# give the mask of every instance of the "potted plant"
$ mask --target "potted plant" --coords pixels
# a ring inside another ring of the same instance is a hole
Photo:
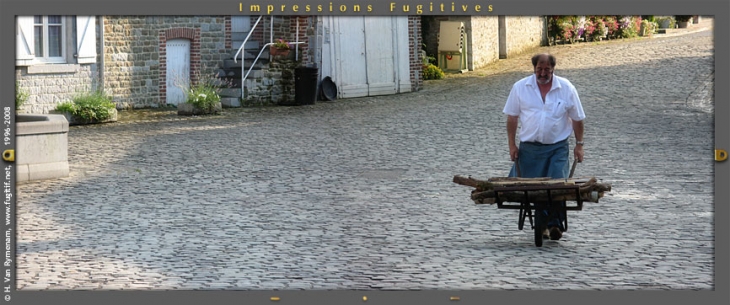
[[[271,45],[270,50],[270,54],[273,56],[287,56],[289,53],[291,48],[289,44],[286,40],[280,38],[275,41],[273,45]]]
[[[655,17],[655,21],[658,25],[660,29],[670,29],[674,27],[674,23],[675,23],[674,19],[670,16],[661,16],[659,17]]]
[[[687,28],[689,24],[689,22],[692,18],[692,16],[690,15],[676,15],[675,18],[678,28]]]
[[[177,107],[178,115],[196,115],[219,114],[222,110],[221,98],[219,94],[222,90],[228,89],[232,87],[232,83],[230,81],[218,78],[213,72],[207,73],[196,71],[195,81],[182,82],[179,86],[186,94],[186,99],[184,103],[180,103]]]
[[[111,97],[101,90],[94,90],[90,91],[83,91],[74,95],[71,101],[60,103],[55,109],[54,113],[59,113],[65,116],[70,125],[93,124],[99,123],[116,122],[118,113]]]

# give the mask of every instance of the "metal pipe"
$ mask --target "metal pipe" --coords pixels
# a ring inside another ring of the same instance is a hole
[[[297,15],[296,20],[296,35],[295,42],[297,43],[295,46],[295,60],[299,61],[298,60],[298,51],[299,33],[299,18]]]
[[[105,65],[104,58],[104,16],[99,16],[100,30],[100,62],[98,71],[99,83],[99,87],[101,91],[101,92],[105,92],[104,87],[104,69]]]

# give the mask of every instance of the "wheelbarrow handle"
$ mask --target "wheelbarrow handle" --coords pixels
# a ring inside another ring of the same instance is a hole
[[[572,178],[574,174],[576,167],[578,163],[577,159],[575,159],[572,166],[570,173],[569,178]]]

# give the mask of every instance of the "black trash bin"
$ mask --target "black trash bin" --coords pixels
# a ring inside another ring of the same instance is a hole
[[[311,105],[315,103],[317,90],[318,74],[318,68],[310,67],[299,67],[295,69],[295,101],[296,105]]]

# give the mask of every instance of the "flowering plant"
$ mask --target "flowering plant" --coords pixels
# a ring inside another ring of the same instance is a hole
[[[289,49],[290,47],[289,43],[285,40],[281,38],[275,41],[273,45],[275,48],[282,49]]]
[[[604,22],[602,18],[598,18],[594,19],[594,31],[592,32],[594,39],[598,38],[602,38],[606,36],[608,33],[608,29]]]
[[[573,29],[575,36],[575,38],[579,38],[584,37],[585,30],[586,26],[586,20],[585,16],[580,16],[578,17],[573,19]]]
[[[641,21],[641,28],[643,29],[642,36],[652,36],[658,27],[658,23],[654,22],[646,19]]]
[[[589,19],[585,21],[584,31],[585,37],[592,37],[596,29],[596,25]]]
[[[610,38],[617,38],[619,26],[619,24],[616,19],[612,16],[608,16],[604,21],[604,25],[606,26],[607,30],[607,36]]]
[[[231,88],[233,86],[232,82],[226,79],[219,78],[218,74],[214,72],[215,69],[204,68],[195,72],[191,80],[183,76],[175,81],[176,86],[185,92],[185,103],[189,103],[202,110],[212,111],[217,103],[220,102],[221,98],[219,94],[223,89]],[[208,71],[207,73],[200,70]]]

